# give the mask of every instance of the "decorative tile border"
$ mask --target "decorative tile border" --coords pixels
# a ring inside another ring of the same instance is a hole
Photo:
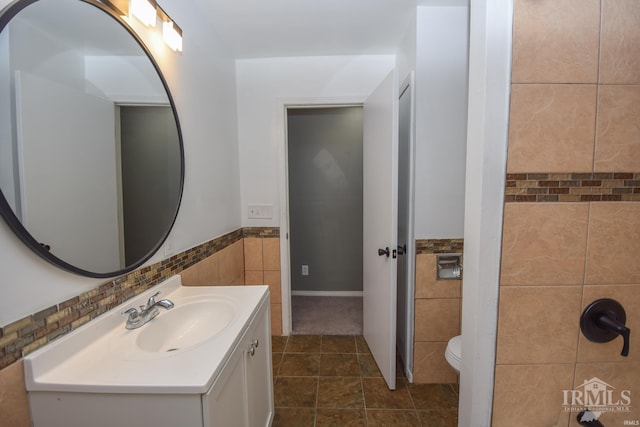
[[[271,227],[267,228],[256,228],[239,229],[173,256],[160,262],[137,270],[112,280],[80,295],[4,326],[0,330],[0,369],[4,368],[30,353],[59,337],[77,328],[127,300],[139,294],[187,268],[240,240],[248,235],[257,235],[271,237],[279,235],[279,229]]]
[[[464,239],[423,239],[421,240],[416,240],[416,255],[425,254],[457,253],[463,253]]]
[[[280,236],[279,229],[278,227],[246,227],[242,229],[244,238],[276,238]]]
[[[610,173],[531,173],[507,174],[506,180],[505,203],[517,202],[581,202],[604,201],[640,201],[640,173],[612,172]]]

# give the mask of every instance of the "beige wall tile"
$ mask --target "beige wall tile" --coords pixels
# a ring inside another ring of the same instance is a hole
[[[554,286],[552,287],[501,287],[498,320],[498,330],[496,364],[565,363],[575,362],[577,349],[582,296],[582,286],[562,287]]]
[[[595,128],[596,92],[596,85],[512,85],[507,171],[512,173],[521,172],[592,172]]]
[[[436,269],[436,260],[437,256],[434,254],[420,254],[416,256],[416,281],[415,298],[461,298],[461,280],[437,280]]]
[[[274,335],[278,335],[278,336],[282,335],[282,308],[281,304],[271,303],[270,310],[271,308],[271,334]]]
[[[198,275],[199,263],[196,264],[180,272],[181,280],[183,286],[195,286],[198,282]]]
[[[188,286],[210,286],[219,284],[219,268],[218,255],[217,253],[206,258],[180,273],[183,285]]]
[[[244,258],[245,268],[247,271],[252,270],[263,270],[263,247],[262,238],[244,238]]]
[[[600,363],[596,364],[576,364],[575,379],[573,388],[577,390],[584,390],[580,386],[586,381],[596,378],[604,382],[613,387],[613,390],[607,387],[608,391],[612,391],[612,398],[616,400],[620,400],[620,393],[624,390],[629,390],[631,399],[630,412],[605,412],[597,419],[605,426],[624,426],[626,420],[636,420],[640,419],[640,406],[637,401],[640,397],[640,363]],[[581,427],[575,417],[571,417],[570,427]]]
[[[501,275],[501,285],[570,285],[583,283],[589,211],[589,203],[511,203],[505,205]]]
[[[265,270],[280,270],[280,238],[262,238],[263,248],[263,262]]]
[[[638,309],[640,305],[640,285],[607,285],[605,286],[585,286],[583,294],[583,310],[592,302],[601,298],[610,298],[616,300],[624,307],[627,318],[626,325],[631,329],[630,340],[630,352],[628,358],[620,355],[623,343],[622,337],[618,337],[613,341],[606,343],[596,343],[589,341],[581,332],[579,337],[578,362],[640,362],[640,313]]]
[[[416,342],[414,346],[414,382],[418,384],[450,384],[458,382],[458,377],[456,371],[449,365],[444,356],[447,344],[447,342]]]
[[[447,341],[451,338],[460,334],[460,319],[461,299],[417,299],[415,302],[415,341]]]
[[[598,51],[600,23],[600,0],[514,0],[514,24],[512,82],[517,83],[596,83],[598,74]]]
[[[265,284],[263,271],[245,271],[245,285],[261,285]]]
[[[587,251],[586,280],[587,284],[633,284],[640,283],[640,229],[640,203],[628,202],[601,202],[592,204]]]
[[[0,371],[0,414],[2,414],[0,421],[0,426],[15,427],[31,427],[31,422],[29,412],[27,394],[25,386],[24,377],[23,362],[19,361]]]
[[[600,59],[600,83],[640,84],[640,33],[638,29],[640,25],[640,10],[637,0],[602,0],[602,35]]]
[[[496,365],[493,410],[493,418],[492,427],[541,427],[566,427],[569,421],[570,413],[562,411],[563,391],[571,389],[573,384],[574,364],[552,364],[548,365]]]
[[[244,285],[244,260],[243,241],[239,240],[218,253],[219,271],[219,284],[224,285]]]
[[[573,286],[501,287],[497,355],[494,395],[493,427],[513,426],[516,419],[519,426],[578,426],[574,414],[564,411],[562,391],[578,386],[586,379],[597,377],[617,388],[638,387],[639,365],[632,348],[640,346],[632,337],[630,360],[620,357],[621,339],[605,344],[594,344],[585,339],[579,331],[579,316],[584,306],[599,297],[611,297],[631,306],[638,306],[640,274],[640,209],[624,203],[591,203],[591,211],[583,205],[572,215],[562,207],[562,218],[556,218],[557,211],[549,209],[550,217],[531,218],[540,213],[508,203],[505,212],[502,285],[577,285]],[[513,84],[508,172],[592,172],[635,172],[640,170],[640,136],[636,125],[640,118],[640,97],[635,86],[600,86],[597,104],[595,85],[523,85]],[[560,0],[514,0],[513,83],[594,83],[597,70],[593,62],[598,54],[598,12],[600,1]],[[599,70],[600,83],[640,85],[640,10],[636,0],[602,0],[602,33]],[[604,413],[600,419],[604,425],[622,425],[624,420],[640,418],[640,413],[624,414]],[[502,363],[539,363],[567,363],[560,365],[503,365]],[[632,331],[640,326],[637,319],[627,310]],[[575,363],[576,357],[581,361],[601,362],[592,364]],[[582,287],[581,273],[585,282],[595,285]],[[549,324],[541,326],[540,319],[546,319]]]
[[[640,86],[630,86],[620,85],[616,86],[602,85],[599,89],[599,95],[595,167],[595,171],[640,171],[640,115]]]
[[[268,285],[269,287],[271,298],[272,303],[281,303],[281,276],[280,271],[264,271],[264,284]]]

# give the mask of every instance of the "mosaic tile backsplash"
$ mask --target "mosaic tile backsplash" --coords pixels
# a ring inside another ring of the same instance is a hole
[[[175,255],[158,263],[148,266],[114,279],[94,289],[4,326],[0,330],[0,369],[7,367],[27,354],[32,352],[59,337],[77,328],[138,294],[139,294],[187,268],[224,249],[245,237],[279,237],[279,229],[271,227],[239,229]]]
[[[463,253],[464,239],[420,239],[416,241],[416,255],[425,254],[459,253]]]

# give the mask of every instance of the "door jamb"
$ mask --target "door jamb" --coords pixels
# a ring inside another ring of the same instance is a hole
[[[409,178],[408,201],[407,246],[405,253],[407,260],[407,294],[411,296],[415,296],[415,180],[415,153],[416,149],[415,132],[415,103],[416,99],[415,82],[415,73],[412,69],[402,82],[398,95],[398,100],[406,90],[410,91],[411,98],[410,109],[409,140]],[[415,326],[415,297],[409,297],[406,309],[407,341],[407,347],[405,353],[405,374],[409,382],[413,384],[413,353],[414,345],[413,341]]]

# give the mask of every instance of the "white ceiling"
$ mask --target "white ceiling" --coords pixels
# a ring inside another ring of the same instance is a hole
[[[194,0],[198,7],[212,24],[214,29],[237,58],[372,54],[393,54],[415,14],[416,5],[458,6],[467,4],[467,0]]]

